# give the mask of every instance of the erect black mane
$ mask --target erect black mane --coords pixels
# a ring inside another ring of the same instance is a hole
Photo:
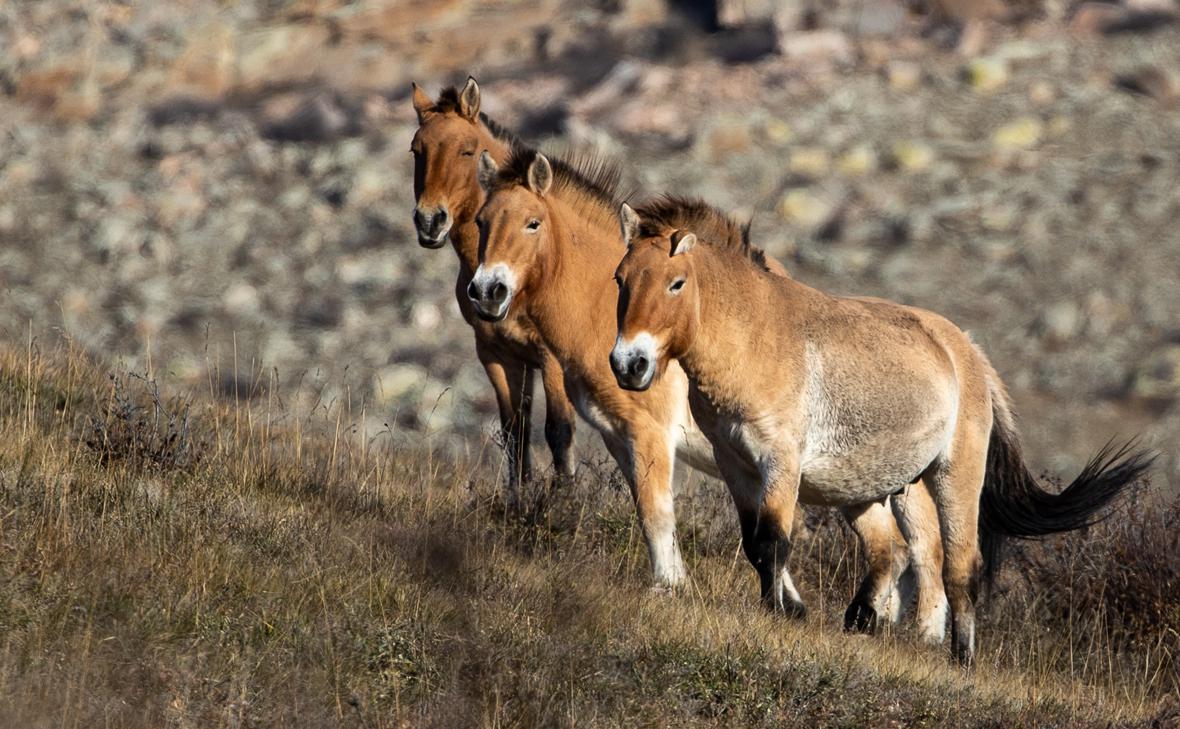
[[[683,230],[693,232],[701,241],[719,248],[725,248],[746,257],[760,267],[769,270],[768,258],[764,251],[750,242],[750,223],[743,224],[700,199],[669,195],[662,195],[636,208],[640,220],[639,237],[662,236],[670,230]]]
[[[613,216],[620,205],[621,168],[615,161],[594,153],[582,153],[565,158],[547,156],[553,175],[553,189],[572,191],[602,206]],[[528,186],[528,170],[540,152],[534,149],[522,146],[515,146],[508,159],[497,171],[494,187],[518,185]]]

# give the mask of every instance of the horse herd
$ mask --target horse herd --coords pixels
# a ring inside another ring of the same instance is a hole
[[[845,628],[870,632],[914,603],[919,636],[933,645],[944,642],[949,611],[953,655],[969,666],[975,653],[975,606],[982,582],[994,575],[1003,538],[1032,538],[1087,526],[1149,468],[1152,457],[1127,445],[1102,449],[1061,493],[1044,490],[1023,462],[1009,397],[993,366],[965,332],[935,313],[878,299],[834,297],[793,280],[785,268],[750,242],[748,229],[700,200],[665,195],[633,207],[620,200],[618,168],[592,156],[553,160],[527,146],[480,112],[480,86],[470,77],[462,88],[446,88],[435,100],[415,84],[412,99],[419,125],[412,142],[418,242],[434,250],[450,241],[459,260],[455,294],[464,317],[475,331],[476,352],[495,391],[509,466],[508,496],[530,475],[530,399],[537,371],[545,394],[545,436],[558,477],[572,477],[575,412],[596,429],[630,485],[657,586],[676,587],[687,579],[675,532],[672,475],[675,458],[726,482],[739,517],[744,552],[760,577],[762,602],[772,611],[797,616],[806,611],[787,567],[798,502],[838,507],[862,542],[869,569],[845,615]]]

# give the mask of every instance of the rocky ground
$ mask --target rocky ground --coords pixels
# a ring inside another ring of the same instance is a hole
[[[140,5],[53,0],[0,6],[0,334],[12,344],[63,335],[90,352],[234,397],[277,395],[303,409],[338,398],[353,402],[373,425],[444,434],[464,443],[490,430],[495,407],[453,299],[454,255],[417,247],[412,230],[409,140],[416,125],[408,97],[411,77],[432,92],[473,72],[482,83],[485,112],[549,150],[592,145],[623,160],[641,195],[668,190],[698,194],[753,220],[753,237],[806,282],[828,290],[890,297],[943,312],[973,333],[1012,389],[1033,463],[1055,472],[1073,472],[1111,436],[1142,433],[1165,454],[1158,473],[1174,487],[1180,480],[1180,228],[1180,28],[1173,22],[1177,3],[1055,5],[1020,24],[989,24],[972,58],[953,52],[963,34],[908,11],[849,14],[843,2],[802,31],[780,20],[723,28],[655,2],[247,2],[223,7],[173,2]]]

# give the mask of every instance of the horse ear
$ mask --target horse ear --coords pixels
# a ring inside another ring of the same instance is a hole
[[[553,177],[552,167],[546,157],[541,154],[537,154],[528,169],[527,177],[529,186],[532,191],[538,195],[543,196],[548,192],[552,183]]]
[[[626,203],[622,203],[619,214],[622,234],[625,245],[629,247],[634,240],[638,238],[640,220],[638,214],[631,206]]]
[[[434,107],[434,103],[424,91],[414,83],[412,83],[413,90],[412,103],[415,110],[420,124],[424,121],[425,116],[428,111]]]
[[[474,78],[469,76],[465,85],[459,95],[459,110],[460,114],[469,120],[475,121],[478,115],[480,107],[480,90],[478,85]]]
[[[480,185],[485,191],[490,191],[493,182],[498,171],[498,166],[491,156],[488,151],[484,150],[479,158],[477,178]]]
[[[670,256],[676,256],[688,253],[695,245],[697,241],[697,237],[693,233],[679,230],[674,232],[671,238],[671,247]]]

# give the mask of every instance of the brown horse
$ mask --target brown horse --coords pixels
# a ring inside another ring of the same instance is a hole
[[[625,250],[616,219],[618,172],[592,159],[571,164],[517,147],[501,167],[488,154],[481,157],[480,183],[488,190],[488,198],[476,218],[481,231],[480,263],[471,284],[472,303],[479,315],[493,321],[524,313],[564,368],[567,388],[579,413],[597,429],[629,482],[657,584],[675,587],[686,578],[676,538],[672,485],[672,464],[676,456],[703,472],[718,475],[711,449],[702,437],[688,409],[688,381],[673,362],[663,377],[643,394],[618,389],[608,361],[614,339],[617,292],[610,279]],[[900,611],[896,578],[909,561],[905,543],[887,506],[881,503],[844,510],[870,555],[870,573],[849,612],[851,628],[871,629],[874,615],[894,619]],[[727,219],[719,221],[717,233],[739,245],[744,235],[740,227]],[[920,581],[936,605],[943,593],[937,579]],[[920,537],[913,541],[921,555],[919,567],[940,557],[920,551],[938,540],[922,543]],[[762,259],[762,267],[783,272],[782,267]],[[910,501],[920,511],[921,494]],[[939,640],[946,628],[937,626]]]
[[[974,611],[981,575],[990,576],[997,564],[999,538],[1030,538],[1084,527],[1150,466],[1151,456],[1126,447],[1103,449],[1061,494],[1044,491],[1023,463],[1007,393],[992,365],[961,329],[934,313],[877,299],[833,297],[786,278],[770,275],[754,260],[748,246],[717,238],[692,229],[691,204],[668,198],[622,216],[630,246],[618,269],[617,341],[610,357],[619,385],[631,392],[659,386],[668,374],[689,376],[691,411],[709,439],[741,515],[744,548],[771,600],[801,605],[786,566],[796,502],[857,507],[911,491],[919,480],[929,486],[935,501],[945,557],[944,580],[950,601],[953,653],[969,665],[975,650]],[[916,529],[908,509],[895,510],[906,535]]]
[[[546,400],[545,435],[558,477],[571,477],[574,471],[573,444],[575,413],[565,392],[563,376],[557,360],[548,352],[528,322],[520,317],[510,317],[495,326],[474,316],[467,290],[478,261],[478,231],[473,220],[485,197],[477,179],[477,159],[485,152],[499,159],[506,159],[516,139],[480,112],[480,88],[470,76],[461,91],[447,87],[435,102],[415,84],[413,88],[413,104],[420,125],[410,145],[414,160],[414,185],[416,205],[413,217],[420,245],[436,250],[450,240],[460,263],[454,292],[464,318],[475,331],[476,353],[494,389],[499,411],[501,431],[509,461],[509,497],[514,500],[518,481],[531,477],[529,440],[534,373],[539,369]]]

